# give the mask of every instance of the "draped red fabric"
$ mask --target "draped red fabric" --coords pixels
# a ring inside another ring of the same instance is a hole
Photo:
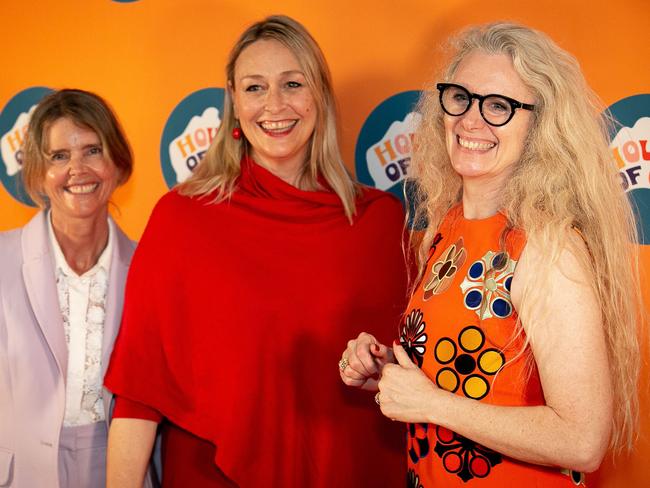
[[[366,329],[388,344],[395,336],[406,299],[406,278],[401,246],[403,231],[403,209],[395,197],[364,187],[352,226],[345,216],[340,199],[331,191],[304,191],[294,188],[253,162],[244,160],[238,187],[230,200],[213,205],[210,198],[188,198],[173,191],[164,196],[155,208],[134,257],[127,282],[123,322],[105,381],[107,387],[118,395],[154,408],[176,425],[216,445],[215,463],[240,486],[318,487],[402,486],[406,477],[402,451],[406,434],[403,425],[383,419],[371,394],[342,385],[336,365],[349,339]]]

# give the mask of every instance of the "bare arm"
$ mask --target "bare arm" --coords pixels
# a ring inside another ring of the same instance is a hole
[[[537,464],[554,465],[587,472],[597,469],[606,451],[610,436],[612,412],[611,381],[598,301],[591,286],[589,274],[569,248],[584,250],[583,243],[574,235],[569,247],[562,251],[560,258],[550,271],[546,297],[532,311],[531,317],[542,317],[530,338],[532,351],[536,361],[547,405],[526,407],[503,407],[475,401],[441,390],[412,363],[402,348],[394,347],[400,365],[385,365],[379,386],[382,412],[390,418],[412,422],[428,422],[443,426],[510,457]],[[542,261],[542,253],[528,246],[518,266],[513,283],[513,304],[517,310],[522,289],[529,284],[536,284],[539,268],[550,265]],[[553,308],[546,314],[542,309],[550,304]],[[523,323],[524,329],[529,329],[530,324]]]
[[[114,418],[111,423],[109,431],[107,461],[107,488],[142,488],[156,435],[157,423],[150,420],[131,418]]]

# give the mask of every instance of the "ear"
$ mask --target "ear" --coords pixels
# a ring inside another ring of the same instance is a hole
[[[119,167],[115,167],[118,172],[118,174],[116,182],[116,186],[115,188],[119,187],[123,185],[128,181],[127,174],[125,170]]]

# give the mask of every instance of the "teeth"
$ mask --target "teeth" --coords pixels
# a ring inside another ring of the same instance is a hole
[[[295,121],[265,121],[260,123],[260,126],[265,130],[274,130],[278,131],[287,129],[295,125],[298,122],[294,120]]]
[[[77,185],[72,185],[67,187],[66,190],[71,193],[76,194],[87,194],[92,192],[98,187],[98,183],[91,183],[93,184]]]
[[[474,150],[487,150],[492,148],[497,144],[493,143],[481,143],[473,141],[468,141],[458,137],[459,144],[463,147],[467,149]]]

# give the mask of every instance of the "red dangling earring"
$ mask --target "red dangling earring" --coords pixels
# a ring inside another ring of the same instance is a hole
[[[242,136],[242,132],[240,128],[238,127],[236,127],[232,129],[232,135],[233,139],[238,140],[240,140]]]

